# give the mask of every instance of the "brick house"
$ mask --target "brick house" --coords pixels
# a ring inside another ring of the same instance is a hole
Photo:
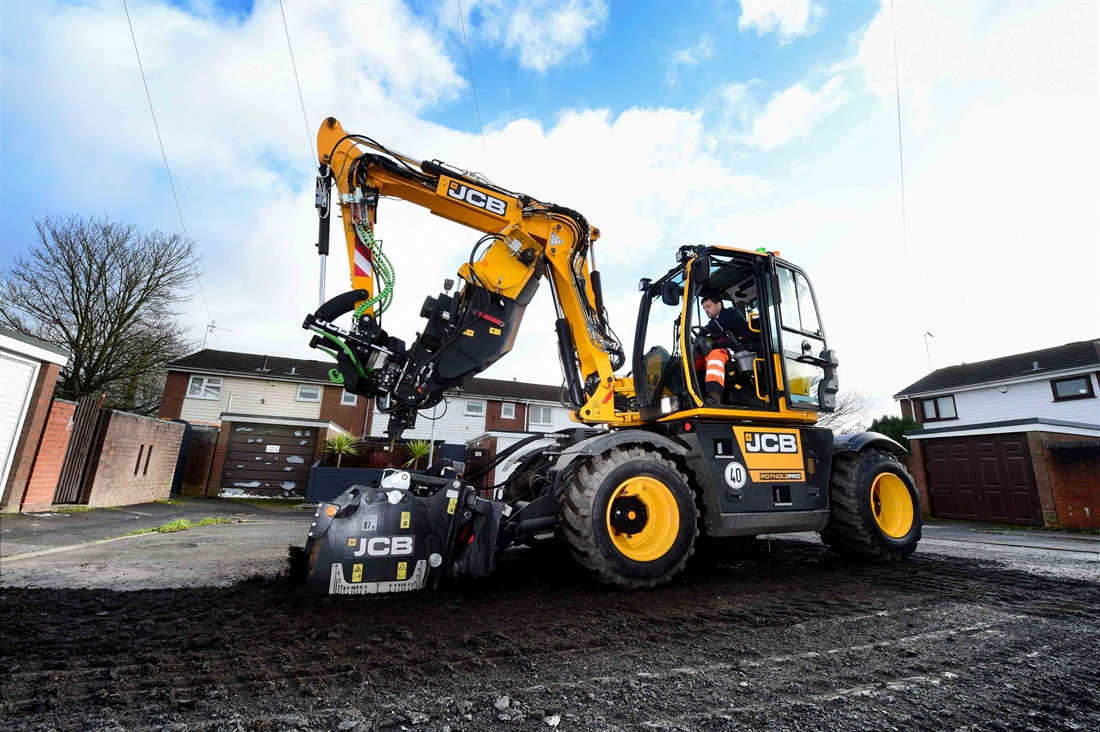
[[[559,395],[560,387],[512,380],[474,378],[461,387],[447,391],[443,402],[433,410],[422,411],[415,428],[405,432],[405,438],[438,441],[466,446],[471,469],[490,460],[500,452],[531,435],[578,427],[569,417],[569,410],[561,405]],[[512,458],[508,458],[479,482],[487,486],[503,481],[516,466],[517,457],[550,441],[536,441]],[[386,415],[376,411],[371,420],[371,437],[382,439],[386,426]]]
[[[1100,530],[1100,340],[1096,339],[936,370],[894,395],[904,416],[912,417],[922,428],[908,433],[913,453],[913,473],[927,513],[933,517],[1027,525],[1074,530]]]
[[[213,450],[194,458],[210,462],[207,470],[188,470],[204,477],[184,486],[183,495],[302,495],[310,465],[322,457],[325,438],[334,431],[343,431],[377,443],[377,450],[388,450],[387,417],[368,400],[346,392],[328,378],[334,363],[205,349],[169,364],[160,411],[161,419],[182,419],[199,428],[219,429]],[[558,387],[520,382],[477,378],[460,388],[447,391],[443,404],[421,413],[416,427],[403,434],[403,440],[428,439],[435,445],[473,446],[479,454],[470,458],[486,460],[527,435],[575,426],[558,400]],[[502,479],[508,467],[503,465],[486,480]]]
[[[328,377],[333,363],[206,349],[169,363],[159,415],[162,419],[182,419],[199,430],[213,431],[216,435],[209,441],[199,440],[210,448],[192,453],[185,474],[198,477],[183,483],[182,494],[188,496],[229,496],[304,497],[310,466],[322,457],[327,437],[335,433],[366,434],[371,414],[366,400],[344,391]],[[197,467],[192,462],[205,463]]]

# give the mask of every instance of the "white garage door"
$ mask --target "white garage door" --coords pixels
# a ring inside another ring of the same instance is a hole
[[[16,441],[21,428],[38,366],[35,362],[23,360],[3,352],[0,356],[0,493],[6,482]]]

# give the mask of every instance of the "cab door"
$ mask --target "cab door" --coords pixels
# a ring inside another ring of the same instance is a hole
[[[790,409],[831,411],[835,402],[836,386],[836,358],[827,346],[813,291],[808,279],[802,271],[781,261],[773,260],[771,281],[774,301],[773,314],[778,315],[778,330],[773,339],[782,364],[783,388]]]

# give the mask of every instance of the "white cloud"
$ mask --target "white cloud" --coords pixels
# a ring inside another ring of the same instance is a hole
[[[817,29],[817,24],[825,15],[826,11],[824,5],[813,0],[741,0],[742,12],[738,21],[739,29],[743,32],[748,29],[754,29],[759,37],[769,33],[776,33],[782,45],[788,43],[795,37],[812,35]]]
[[[668,270],[675,247],[688,242],[774,248],[807,268],[815,284],[832,346],[841,354],[843,383],[885,397],[924,373],[923,330],[934,332],[937,366],[1086,338],[1100,333],[1100,227],[1097,220],[1096,8],[1072,4],[1008,10],[990,20],[957,15],[954,6],[897,6],[902,100],[906,123],[907,251],[902,246],[892,56],[875,55],[890,27],[882,12],[855,40],[855,60],[791,85],[758,107],[751,95],[759,82],[727,85],[721,94],[743,117],[754,168],[747,172],[730,163],[702,112],[687,109],[569,110],[548,126],[524,118],[486,130],[488,160],[477,137],[423,121],[421,114],[465,88],[461,73],[443,51],[438,28],[398,4],[285,5],[313,135],[324,114],[409,154],[480,170],[502,185],[578,209],[605,233],[595,248],[614,325],[629,340],[637,307],[636,281]],[[130,7],[188,227],[206,254],[203,283],[227,349],[317,358],[299,325],[317,301],[312,169],[278,7],[258,2],[248,19],[227,23],[148,3]],[[17,17],[4,15],[4,150],[32,162],[31,188],[45,191],[71,180],[55,213],[103,213],[147,227],[175,230],[175,215],[121,7],[114,5],[38,5]],[[419,307],[462,262],[478,235],[406,203],[386,200],[380,208],[379,233],[398,273],[396,300],[385,327],[409,339],[420,326]],[[556,383],[559,379],[546,286],[531,305],[514,351],[486,375]],[[347,267],[335,229],[327,293],[347,288]],[[912,103],[923,98],[931,124],[914,140]],[[196,302],[187,315],[198,325],[207,317]],[[364,44],[356,29],[372,28],[372,44]],[[936,53],[967,63],[940,64]]]
[[[816,91],[811,91],[805,82],[797,82],[785,90],[774,95],[769,101],[763,111],[754,121],[751,134],[742,139],[745,143],[768,151],[795,138],[805,138],[816,125],[846,102],[850,96],[843,87],[844,78],[838,75],[830,78]],[[735,86],[727,89],[727,97],[731,96],[735,103],[740,103],[745,90]]]
[[[462,5],[466,15],[466,31],[472,45],[481,41],[500,46],[505,52],[517,59],[521,67],[542,73],[557,65],[574,65],[588,60],[589,44],[603,31],[609,16],[607,0],[530,0],[521,4],[504,0],[469,0]],[[440,7],[440,23],[455,33],[461,33],[457,11],[447,3]]]
[[[666,81],[671,84],[676,83],[676,72],[680,66],[692,67],[697,66],[712,56],[714,49],[713,41],[708,34],[703,34],[698,42],[673,53],[669,69],[666,75]]]

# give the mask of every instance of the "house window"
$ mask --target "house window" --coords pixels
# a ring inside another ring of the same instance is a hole
[[[220,400],[223,378],[217,377],[191,376],[187,394],[187,398],[193,398],[213,400]]]
[[[933,421],[957,419],[957,415],[953,395],[946,396],[923,400],[922,405],[925,422]]]
[[[479,416],[484,415],[485,411],[485,401],[469,399],[466,402],[465,413],[466,415]]]
[[[1063,401],[1095,397],[1090,375],[1083,375],[1064,379],[1052,380],[1051,385],[1054,401]]]
[[[317,402],[321,401],[321,387],[316,385],[299,384],[297,390],[296,401]]]
[[[505,402],[501,406],[501,419],[515,419],[515,403]]]
[[[530,425],[552,425],[553,411],[551,407],[533,405],[529,407],[530,411]]]
[[[347,390],[341,389],[341,405],[346,406],[357,406],[357,395],[346,391]]]

